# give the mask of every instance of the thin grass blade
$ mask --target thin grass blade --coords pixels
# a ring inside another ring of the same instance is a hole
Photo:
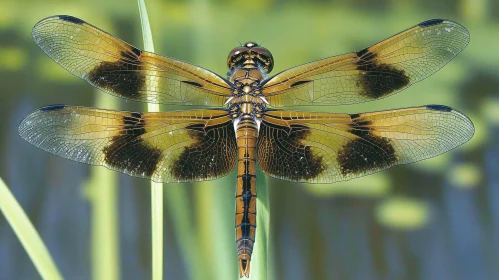
[[[270,237],[270,210],[269,195],[266,177],[258,168],[257,174],[257,178],[262,178],[257,181],[257,224],[255,240],[255,248],[252,257],[250,279],[267,280],[268,276],[269,249],[268,245]]]
[[[16,235],[25,249],[37,270],[43,279],[52,279],[56,280],[63,279],[41,238],[24,211],[2,179],[0,177],[0,209],[13,229]]]
[[[91,169],[91,175],[89,179],[84,185],[84,193],[91,206],[92,212],[91,224],[92,268],[92,279],[100,279],[113,280],[120,279],[120,253],[119,246],[120,240],[119,229],[119,215],[117,210],[118,204],[118,177],[115,172],[105,168],[92,166]],[[95,104],[97,108],[101,108],[118,109],[119,105],[118,99],[110,95],[104,94],[96,89],[96,100]]]
[[[163,200],[163,185],[159,183],[151,182],[151,216],[152,238],[152,280],[159,280],[163,279]],[[154,47],[148,15],[144,0],[138,0],[144,46],[144,50],[150,52],[154,52]],[[159,112],[159,104],[150,104],[148,106],[148,112]]]

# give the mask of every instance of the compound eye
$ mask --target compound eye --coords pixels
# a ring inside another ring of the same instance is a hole
[[[259,47],[254,47],[250,50],[258,54],[260,58],[260,60],[264,60],[266,61],[261,61],[266,65],[266,69],[267,73],[270,73],[272,71],[273,65],[273,57],[269,50],[265,49],[267,48]]]
[[[241,54],[242,53],[246,52],[250,49],[246,47],[236,47],[238,48],[234,48],[229,54],[228,58],[230,59]]]
[[[236,58],[242,54],[248,51],[250,49],[246,47],[236,47],[230,52],[228,56],[228,60],[227,63],[229,68],[230,68],[232,67],[232,63],[235,62]]]
[[[252,50],[252,51],[257,53],[261,55],[266,57],[267,58],[272,58],[272,54],[265,48],[261,47],[254,47],[250,49]]]

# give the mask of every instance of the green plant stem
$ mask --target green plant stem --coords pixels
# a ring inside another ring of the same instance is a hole
[[[32,261],[35,267],[43,279],[52,279],[56,280],[63,279],[52,259],[46,247],[27,216],[2,179],[0,177],[0,209],[13,229],[16,235]]]
[[[179,245],[180,252],[184,260],[188,267],[187,271],[188,279],[209,279],[205,274],[204,266],[212,260],[203,260],[200,251],[199,241],[196,234],[198,230],[193,227],[193,218],[192,208],[189,204],[189,200],[187,190],[185,184],[169,184],[165,190],[167,202],[166,205],[168,212],[171,216],[174,232]]]
[[[237,253],[235,249],[234,235],[234,213],[235,173],[234,176],[229,176],[215,180],[199,183],[193,183],[194,197],[196,213],[196,224],[199,248],[196,257],[201,265],[197,268],[203,271],[202,277],[205,279],[233,279],[237,272]],[[196,64],[208,66],[212,60],[206,53],[210,51],[206,50],[206,46],[212,43],[212,36],[209,23],[212,22],[211,13],[209,9],[209,1],[205,0],[194,0],[190,2],[189,13],[189,18],[192,18],[192,41],[194,48],[190,51],[191,58]],[[189,262],[193,262],[197,260],[189,260]]]
[[[257,175],[257,224],[255,240],[255,247],[252,255],[250,279],[266,280],[268,277],[268,265],[269,253],[268,246],[270,235],[270,210],[269,195],[266,177],[258,168]]]
[[[163,185],[159,183],[151,182],[151,217],[152,239],[152,280],[159,280],[163,279],[163,200]],[[154,47],[150,25],[144,0],[138,0],[138,3],[141,21],[142,31],[144,46],[144,50],[150,52],[154,52]],[[159,112],[159,104],[150,104],[148,106],[148,112]]]
[[[120,270],[119,235],[118,228],[119,226],[117,208],[118,203],[117,199],[118,195],[117,174],[110,170],[100,167],[91,167],[91,175],[88,181],[84,185],[83,191],[85,196],[91,205],[92,215],[91,221],[92,265],[92,279],[99,279],[113,280],[120,279]],[[96,107],[103,108],[118,109],[118,103],[117,99],[110,95],[104,94],[96,89]]]
[[[234,232],[234,188],[235,176],[228,176],[223,178],[202,183],[196,183],[194,187],[194,197],[195,201],[197,233],[199,238],[199,247],[197,257],[199,262],[203,265],[198,268],[203,270],[203,278],[210,279],[233,279],[237,272],[237,254],[235,249]]]
[[[152,280],[158,280],[163,279],[163,185],[159,183],[151,182],[151,206],[152,248],[152,265],[153,275]]]
[[[150,52],[154,52],[154,46],[153,42],[151,29],[149,21],[148,16],[147,10],[145,4],[145,0],[138,0],[139,11],[140,15],[142,30],[143,40],[144,46],[144,50]],[[152,109],[156,111],[159,111],[159,104],[155,104],[149,103],[148,105],[149,109]]]

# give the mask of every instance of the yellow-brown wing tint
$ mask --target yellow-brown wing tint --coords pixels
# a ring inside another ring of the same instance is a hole
[[[424,22],[419,24],[370,47],[357,52],[331,57],[301,65],[284,71],[263,82],[262,93],[273,107],[309,105],[331,105],[350,104],[369,101],[385,97],[400,91],[422,80],[436,72],[465,48],[469,41],[469,33],[464,27],[455,22],[437,19]]]
[[[44,150],[68,159],[94,165],[101,165],[134,176],[148,178],[157,182],[179,182],[208,180],[221,177],[229,173],[235,166],[237,152],[234,127],[230,118],[225,110],[196,110],[179,112],[143,113],[114,111],[83,107],[59,105],[51,105],[33,112],[22,121],[19,128],[20,135],[30,143]]]
[[[448,107],[440,105],[428,105],[428,106],[409,108],[388,111],[354,114],[315,113],[283,111],[267,111],[261,122],[257,150],[258,163],[264,173],[277,178],[298,182],[321,183],[331,183],[355,178],[377,172],[395,165],[409,163],[433,157],[448,151],[466,142],[473,136],[474,130],[472,122],[464,115]]]
[[[107,93],[127,99],[153,103],[184,105],[198,105],[218,107],[223,105],[231,93],[232,89],[225,79],[212,72],[194,65],[140,50],[87,23],[80,19],[69,16],[54,16],[42,20],[33,28],[32,35],[37,45],[54,60],[71,73],[83,79]]]

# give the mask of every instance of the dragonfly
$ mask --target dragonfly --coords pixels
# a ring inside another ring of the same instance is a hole
[[[227,175],[237,166],[235,225],[239,275],[249,277],[252,252],[255,243],[257,190],[256,175],[257,164],[265,175],[293,182],[330,184],[372,174],[396,165],[411,163],[437,156],[463,144],[472,138],[475,130],[472,121],[462,113],[445,105],[429,105],[374,112],[345,114],[339,113],[299,111],[300,107],[313,106],[329,109],[334,106],[378,100],[401,91],[435,73],[463,50],[469,42],[469,34],[465,27],[451,20],[434,19],[422,22],[385,40],[358,51],[312,61],[269,76],[275,64],[271,51],[254,42],[248,42],[229,51],[227,78],[192,64],[139,49],[76,17],[65,15],[44,18],[34,26],[32,34],[37,45],[66,70],[104,92],[129,100],[169,105],[200,106],[204,109],[163,112],[128,112],[58,104],[43,107],[27,115],[19,126],[19,135],[35,146],[64,158],[92,165],[99,165],[130,175],[164,183],[214,180]]]

